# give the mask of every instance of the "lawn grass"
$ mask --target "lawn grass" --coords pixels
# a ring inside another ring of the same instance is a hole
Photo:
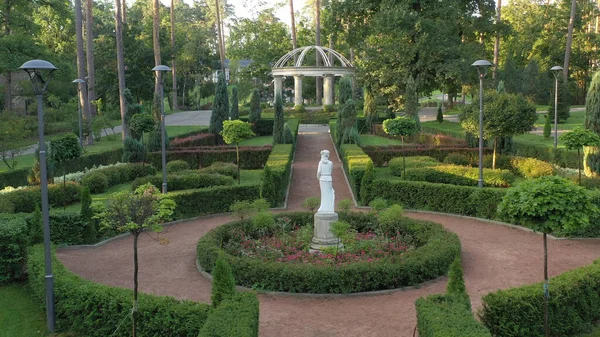
[[[360,136],[360,145],[363,146],[380,146],[397,145],[401,145],[401,141],[399,140],[392,139],[379,136],[376,135],[362,134]]]
[[[566,122],[558,124],[558,130],[571,130],[578,126],[583,128],[585,117],[585,111],[571,111],[570,116]],[[545,114],[538,114],[538,118],[534,126],[539,130],[543,130],[545,122]],[[551,114],[552,131],[554,123],[553,114]]]
[[[125,190],[131,190],[132,182],[122,184],[116,185],[109,188],[104,193],[98,194],[92,194],[92,201],[106,201],[111,194]],[[76,213],[80,212],[81,207],[81,203],[77,203],[69,205],[64,209],[67,211]],[[62,209],[61,207],[56,209]]]
[[[257,136],[259,137],[255,137],[245,140],[238,145],[242,146],[257,146],[272,145],[273,141],[273,136]]]

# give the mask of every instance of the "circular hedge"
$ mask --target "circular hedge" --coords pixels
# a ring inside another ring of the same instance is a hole
[[[253,229],[252,222],[247,220],[228,223],[210,231],[199,240],[197,247],[197,255],[200,266],[209,273],[213,268],[218,255],[221,250],[230,264],[237,284],[269,291],[278,291],[300,293],[351,293],[398,288],[418,284],[446,274],[451,263],[461,250],[460,241],[457,235],[445,230],[440,224],[403,217],[399,222],[398,229],[415,244],[415,248],[397,257],[384,259],[373,262],[360,262],[338,266],[277,262],[268,262],[255,258],[232,255],[220,247],[226,246],[232,238],[240,233],[252,233]],[[347,221],[358,233],[378,229],[377,218],[373,215],[362,213],[350,213],[346,215],[340,214],[340,220]],[[313,226],[313,213],[305,212],[278,213],[274,217],[287,217],[298,226]]]

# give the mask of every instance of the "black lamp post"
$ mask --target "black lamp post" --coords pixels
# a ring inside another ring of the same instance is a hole
[[[559,66],[553,66],[550,70],[552,71],[555,78],[555,89],[554,116],[554,147],[556,150],[557,146],[558,135],[557,133],[558,115],[557,111],[558,101],[558,79],[560,74],[563,70],[563,67]]]
[[[84,80],[80,79],[76,79],[71,82],[74,83],[77,85],[78,97],[77,101],[78,107],[78,113],[79,133],[79,138],[80,146],[83,150],[83,143],[82,122],[82,113],[81,102],[80,97],[81,85],[86,83]]]
[[[49,62],[42,60],[29,60],[19,68],[26,71],[30,78],[37,101],[38,126],[39,138],[39,152],[40,172],[41,188],[42,212],[44,239],[45,271],[46,299],[47,324],[49,332],[55,332],[55,306],[53,286],[53,280],[51,256],[51,249],[49,217],[47,175],[46,158],[46,153],[44,137],[43,102],[43,95],[46,91],[52,72],[57,69],[54,65]]]
[[[155,71],[155,74],[159,81],[160,89],[160,98],[161,120],[161,141],[162,163],[162,175],[163,179],[162,188],[162,193],[165,194],[167,193],[167,180],[166,157],[166,140],[165,123],[164,100],[164,78],[161,74],[161,72],[166,72],[171,70],[168,66],[162,65],[158,65],[153,68],[152,71]]]
[[[479,60],[474,62],[471,66],[476,67],[478,72],[480,83],[480,103],[479,126],[479,174],[478,187],[483,187],[483,80],[487,73],[488,67],[492,65],[489,61],[485,60]]]

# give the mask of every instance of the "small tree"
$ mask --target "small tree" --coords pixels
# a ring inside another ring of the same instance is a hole
[[[284,122],[283,103],[282,98],[280,93],[277,93],[275,99],[275,107],[273,131],[273,144],[284,144],[284,139],[283,128]]]
[[[147,133],[153,131],[155,124],[153,119],[151,115],[147,113],[139,113],[134,115],[130,118],[128,123],[130,132],[132,138],[139,140],[143,143],[143,137],[144,133]]]
[[[145,162],[146,149],[143,144],[139,141],[131,137],[127,137],[124,142],[123,153],[121,159],[122,162],[129,163]]]
[[[551,137],[552,131],[552,127],[549,114],[546,114],[545,116],[545,120],[543,132],[543,136],[545,139],[549,139]]]
[[[239,119],[239,110],[238,93],[238,89],[235,85],[232,89],[231,108],[230,112],[229,117],[233,120]]]
[[[439,123],[443,123],[444,119],[442,108],[442,105],[440,104],[438,104],[436,119]]]
[[[227,261],[223,253],[220,252],[215,263],[215,267],[212,271],[213,280],[211,292],[211,303],[213,307],[217,307],[221,302],[235,294],[235,281],[230,264]]]
[[[463,271],[461,259],[460,255],[457,255],[454,260],[450,267],[448,274],[448,281],[446,289],[446,293],[451,296],[454,296],[463,300],[466,306],[471,309],[470,301],[466,287],[464,281]]]
[[[134,272],[133,276],[134,282],[134,292],[132,316],[132,325],[133,337],[136,337],[138,309],[138,239],[140,234],[148,229],[157,232],[162,231],[162,223],[169,220],[172,215],[176,205],[174,201],[163,194],[161,194],[157,188],[150,184],[145,184],[137,188],[134,192],[124,191],[112,194],[105,206],[94,218],[99,219],[103,229],[112,230],[124,233],[130,233],[133,237]]]
[[[484,139],[494,139],[494,146],[492,168],[495,170],[498,144],[501,137],[511,137],[515,135],[523,134],[532,130],[537,118],[536,107],[523,96],[519,94],[501,94],[494,92],[487,92],[484,98]],[[460,115],[461,125],[464,130],[478,137],[479,133],[479,104],[470,104],[464,108]]]
[[[252,137],[255,135],[251,128],[251,126],[249,123],[238,120],[225,120],[223,124],[221,135],[226,144],[235,144],[236,148],[236,161],[238,173],[237,175],[238,179],[238,184],[240,184],[240,170],[239,147],[239,142]]]
[[[590,192],[565,179],[555,176],[547,176],[524,182],[515,187],[508,190],[498,208],[499,215],[505,220],[526,226],[543,233],[544,257],[544,267],[545,319],[546,336],[548,336],[548,303],[549,293],[548,282],[547,233],[563,230],[574,230],[588,226],[590,222],[590,217],[598,215],[598,208],[592,201]]]
[[[252,93],[250,104],[250,110],[249,121],[250,123],[254,123],[260,120],[261,118],[261,101],[260,92],[258,89],[254,89]]]
[[[223,127],[223,121],[225,121],[229,115],[229,102],[228,98],[227,85],[223,73],[220,73],[218,79],[212,111],[209,128],[209,133],[220,134]]]
[[[581,127],[577,127],[572,130],[568,132],[561,135],[560,138],[564,143],[567,148],[572,150],[576,148],[578,155],[578,182],[581,186],[581,163],[582,159],[580,153],[581,149],[585,146],[600,146],[600,136],[589,130],[585,129]]]
[[[50,160],[55,163],[59,163],[63,164],[62,166],[63,180],[63,190],[66,194],[66,179],[65,179],[67,167],[64,163],[70,160],[80,157],[82,152],[78,137],[75,134],[69,133],[62,136],[56,137],[50,142]],[[66,203],[62,206],[66,207]]]
[[[418,133],[418,129],[415,121],[408,117],[398,117],[393,119],[388,119],[383,122],[383,128],[384,132],[392,136],[400,136],[401,140],[403,160],[403,177],[405,177],[405,160],[404,141],[404,137],[412,135]]]

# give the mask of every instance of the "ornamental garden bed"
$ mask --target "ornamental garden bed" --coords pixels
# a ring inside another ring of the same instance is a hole
[[[349,232],[354,238],[345,241],[346,250],[329,250],[320,256],[309,255],[308,250],[312,235],[313,213],[307,212],[273,214],[273,220],[270,224],[257,226],[251,218],[229,223],[212,230],[200,239],[197,248],[198,261],[204,270],[212,272],[218,253],[222,252],[230,264],[237,284],[269,291],[278,291],[298,293],[350,293],[390,289],[419,284],[445,274],[453,260],[460,252],[460,242],[456,234],[446,231],[441,225],[431,222],[415,220],[400,216],[391,228],[382,229],[375,214],[354,213],[340,214],[340,220],[350,224]]]

